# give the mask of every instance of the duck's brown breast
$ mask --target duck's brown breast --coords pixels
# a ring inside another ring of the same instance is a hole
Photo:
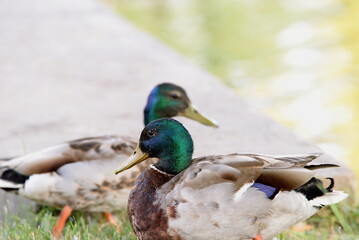
[[[134,231],[137,237],[142,240],[167,240],[178,239],[171,236],[167,233],[168,225],[168,218],[166,212],[161,209],[160,204],[156,200],[156,190],[171,179],[174,176],[163,174],[149,167],[140,174],[136,181],[135,187],[130,194],[128,206],[128,214]]]

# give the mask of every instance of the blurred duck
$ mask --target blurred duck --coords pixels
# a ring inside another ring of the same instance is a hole
[[[5,161],[0,162],[0,168],[3,172],[0,178],[0,188],[19,194],[40,204],[63,208],[57,223],[53,229],[53,234],[56,239],[62,231],[67,219],[73,210],[96,212],[103,212],[109,222],[116,225],[116,220],[109,212],[120,209],[126,206],[129,192],[132,187],[137,176],[151,161],[143,162],[131,170],[116,177],[112,170],[122,161],[126,160],[132,153],[137,143],[128,137],[118,136],[100,136],[75,140],[63,143],[43,150]],[[173,84],[163,83],[155,87],[150,93],[144,113],[144,123],[147,124],[153,120],[160,118],[176,116],[184,116],[206,125],[217,127],[216,123],[202,115],[194,108],[184,89]]]
[[[119,167],[117,174],[139,164],[148,158],[157,158],[157,162],[143,169],[136,181],[135,188],[130,192],[128,207],[128,215],[135,233],[139,240],[208,240],[271,239],[294,224],[308,218],[317,212],[321,207],[339,202],[346,198],[348,194],[332,190],[335,181],[329,177],[330,185],[324,188],[322,181],[314,177],[314,169],[337,166],[332,164],[310,165],[311,161],[321,154],[307,154],[283,156],[271,156],[259,154],[241,154],[237,153],[225,155],[209,156],[192,159],[193,147],[192,138],[186,129],[178,121],[171,119],[161,119],[152,122],[145,127],[141,134],[139,143],[131,157]]]

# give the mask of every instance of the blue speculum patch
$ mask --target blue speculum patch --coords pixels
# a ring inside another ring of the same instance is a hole
[[[271,198],[279,191],[276,188],[263,184],[255,182],[255,183],[251,186],[256,188],[260,191],[264,192],[266,194],[267,198]]]

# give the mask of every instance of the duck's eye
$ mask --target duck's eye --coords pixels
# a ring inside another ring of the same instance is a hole
[[[153,137],[155,135],[155,131],[152,129],[150,129],[150,131],[149,129],[147,133],[148,137]]]
[[[181,97],[180,93],[176,92],[172,92],[174,93],[170,93],[172,94],[170,95],[172,99],[176,100],[180,98]]]

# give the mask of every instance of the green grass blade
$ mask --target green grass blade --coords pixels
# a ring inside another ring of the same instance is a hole
[[[339,210],[337,204],[333,204],[335,205],[330,205],[330,207],[335,216],[343,228],[347,233],[353,233],[353,230],[349,224]]]

